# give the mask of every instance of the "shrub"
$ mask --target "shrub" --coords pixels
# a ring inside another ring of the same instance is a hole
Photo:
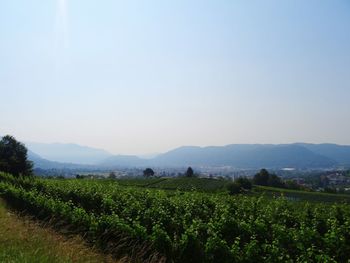
[[[252,188],[252,184],[251,180],[247,179],[249,178],[244,177],[240,177],[234,181],[243,189],[247,190],[251,190]]]
[[[230,195],[239,194],[241,191],[242,190],[241,185],[236,182],[232,182],[227,185],[227,189]]]

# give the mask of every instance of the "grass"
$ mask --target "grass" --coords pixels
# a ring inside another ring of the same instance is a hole
[[[77,263],[94,262],[98,263],[103,262],[113,262],[112,259],[99,253],[90,247],[87,246],[81,238],[77,237],[68,238],[64,236],[60,235],[49,228],[45,228],[27,218],[16,215],[6,208],[4,201],[0,199],[0,262],[9,263],[29,263],[34,262],[65,263],[72,262]]]

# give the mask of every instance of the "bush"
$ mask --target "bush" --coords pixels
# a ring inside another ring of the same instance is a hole
[[[234,181],[239,185],[240,185],[241,188],[247,190],[251,190],[252,188],[252,184],[251,180],[247,179],[249,178],[243,177],[240,177]]]
[[[242,190],[241,185],[236,182],[232,182],[227,185],[227,189],[230,195],[239,194]]]
[[[252,188],[252,183],[248,178],[242,177],[240,177],[235,180],[235,181],[228,184],[227,187],[228,192],[232,195],[240,193],[244,190],[251,190]]]

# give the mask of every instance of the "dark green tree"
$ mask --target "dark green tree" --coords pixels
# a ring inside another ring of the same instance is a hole
[[[110,172],[108,178],[111,179],[116,179],[117,177],[115,173],[116,172]]]
[[[241,185],[236,182],[230,182],[230,183],[226,185],[226,187],[230,195],[238,194],[241,193],[242,190]]]
[[[268,180],[267,185],[270,186],[275,187],[284,188],[285,186],[284,182],[282,181],[280,177],[279,177],[275,174],[270,174]]]
[[[251,190],[252,188],[252,184],[251,180],[247,179],[249,178],[244,177],[240,177],[235,180],[235,182],[239,185],[240,185],[241,188],[247,190]]]
[[[257,185],[268,186],[274,187],[285,188],[286,186],[282,179],[278,176],[275,174],[271,174],[265,169],[261,169],[260,172],[255,175],[253,179],[253,183]]]
[[[186,172],[186,177],[193,177],[194,176],[194,172],[192,168],[190,167],[189,166]]]
[[[269,175],[270,175],[268,171],[265,169],[261,169],[259,173],[255,174],[254,178],[253,179],[253,183],[257,185],[267,186],[268,185]]]
[[[143,175],[146,177],[150,177],[154,175],[155,173],[151,168],[147,168],[143,171]]]
[[[33,163],[27,159],[27,148],[22,143],[17,141],[13,136],[7,135],[0,140],[0,171],[12,174],[12,175],[17,176],[23,175],[24,176],[32,175]]]

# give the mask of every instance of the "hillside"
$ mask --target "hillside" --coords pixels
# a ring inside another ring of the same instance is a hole
[[[278,145],[264,144],[235,144],[224,146],[212,146],[206,147],[188,146],[180,147],[170,151],[158,155],[152,158],[142,158],[131,155],[112,155],[104,151],[87,147],[74,145],[61,145],[51,144],[44,147],[48,151],[43,151],[42,147],[37,148],[29,145],[29,157],[34,162],[36,167],[47,169],[60,169],[64,168],[73,169],[87,169],[91,168],[110,169],[124,167],[144,167],[148,166],[159,167],[211,166],[230,166],[234,168],[249,169],[258,169],[262,167],[272,169],[291,168],[304,169],[333,168],[341,166],[350,167],[350,146],[346,146],[331,144],[313,144],[297,143],[295,144],[282,144]],[[34,149],[39,150],[40,152],[34,151]]]
[[[75,144],[69,144],[55,143],[51,144],[39,143],[32,143],[28,142],[26,145],[28,149],[46,159],[52,161],[64,163],[71,163],[92,165],[96,164],[112,156],[113,155],[104,150],[79,145]]]
[[[33,162],[34,166],[34,168],[49,169],[87,169],[92,168],[92,166],[79,164],[67,163],[56,162],[54,161],[50,161],[41,157],[41,156],[29,150],[28,153],[28,159]]]
[[[337,162],[338,164],[342,165],[349,166],[350,162],[350,146],[345,145],[329,144],[310,144],[300,143],[302,144],[298,144],[320,155],[326,156]]]
[[[331,167],[337,164],[335,161],[330,158],[315,153],[301,146],[292,144],[293,145],[245,145],[231,145],[220,147],[182,147],[166,153],[159,156],[153,160],[153,163],[157,165],[172,166],[184,166],[188,165],[199,166],[231,166],[237,168],[259,168],[263,167],[272,168],[283,168],[287,167],[302,168],[318,168]]]

